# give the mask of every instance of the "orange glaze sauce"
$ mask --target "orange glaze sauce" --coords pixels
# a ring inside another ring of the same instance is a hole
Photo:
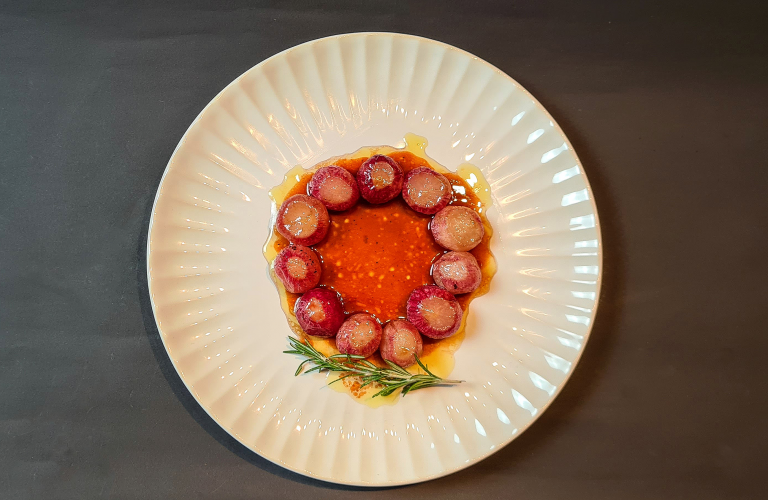
[[[341,294],[346,313],[367,312],[373,315],[382,323],[406,316],[406,301],[412,290],[420,285],[434,284],[430,272],[432,263],[447,251],[435,243],[428,227],[432,217],[414,212],[400,196],[385,204],[372,205],[362,199],[352,208],[343,212],[330,212],[331,226],[325,239],[312,247],[321,259],[323,270],[320,286],[331,288]],[[284,199],[295,194],[306,194],[308,183],[314,171],[323,166],[332,164],[342,167],[355,174],[363,162],[373,154],[388,154],[407,172],[423,165],[444,173],[454,188],[453,205],[467,206],[479,212],[486,232],[482,242],[470,252],[478,259],[483,275],[481,285],[475,292],[456,296],[464,311],[461,329],[448,339],[434,340],[423,337],[424,349],[421,358],[437,376],[447,377],[453,368],[453,355],[465,336],[464,328],[471,300],[487,292],[496,268],[490,249],[491,228],[485,216],[485,209],[489,204],[489,189],[476,167],[462,166],[457,173],[452,173],[417,154],[424,152],[406,146],[405,150],[390,148],[366,148],[350,155],[323,162],[310,170],[294,169],[287,175],[284,183],[271,192],[277,210]],[[281,295],[281,304],[293,330],[326,355],[338,353],[333,339],[321,339],[304,335],[293,314],[294,305],[300,294],[287,293],[272,270],[271,274]],[[377,390],[361,390],[354,376],[330,387],[349,392],[357,399],[373,406],[395,402],[397,394],[387,398],[365,399]],[[278,252],[289,243],[273,229],[265,248],[265,255],[271,264]],[[385,366],[377,351],[369,360],[378,365]],[[419,367],[411,367],[410,371],[417,372]],[[415,142],[411,136],[408,144]]]

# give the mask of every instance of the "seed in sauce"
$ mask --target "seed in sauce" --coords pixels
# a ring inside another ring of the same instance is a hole
[[[436,284],[440,287],[454,294],[462,294],[471,292],[475,290],[479,287],[482,280],[482,273],[479,265],[476,259],[471,253],[451,251],[441,256],[432,266],[432,276]]]
[[[435,215],[431,224],[430,229],[436,242],[446,249],[457,251],[468,251],[480,244],[484,235],[483,223],[478,214],[470,208],[459,206],[447,206]]]
[[[399,195],[402,189],[403,180],[404,174],[402,169],[398,163],[390,157],[383,155],[374,155],[364,162],[359,169],[357,173],[357,181],[361,196],[367,201],[374,204],[380,204],[388,202]]]
[[[407,367],[415,364],[415,356],[421,356],[423,351],[423,343],[420,335],[417,329],[410,322],[403,320],[394,320],[387,323],[384,328],[380,348],[380,352],[382,359],[390,361],[402,367]]]
[[[427,167],[419,167],[408,172],[405,177],[402,193],[403,198],[410,207],[412,209],[420,213],[432,215],[436,213],[448,205],[452,198],[453,191],[449,180],[441,174]]]
[[[337,293],[326,288],[315,288],[303,294],[296,302],[294,312],[301,328],[309,335],[321,337],[331,337],[335,336],[344,320],[343,306]]]
[[[371,315],[367,313],[357,313],[349,317],[341,326],[336,337],[336,344],[337,348],[341,353],[368,357],[378,350],[382,336],[382,329],[378,321]]]
[[[290,245],[281,250],[274,262],[275,273],[282,282],[288,292],[295,293],[303,293],[317,286],[323,273],[319,259],[313,250],[305,246],[293,244]]]
[[[384,205],[375,207],[362,201],[342,214],[330,213],[331,220],[349,220],[339,228],[332,226],[326,239],[314,247],[324,263],[321,281],[323,285],[334,289],[342,295],[347,313],[362,312],[376,313],[380,318],[393,319],[405,316],[405,304],[412,289],[419,284],[432,284],[429,269],[435,257],[444,252],[427,233],[430,218],[415,212],[408,207],[400,196]],[[405,261],[403,254],[395,250],[407,242],[414,245],[411,257]],[[376,224],[382,219],[382,212],[386,213],[391,221],[393,213],[399,216],[397,223]],[[341,164],[352,170],[356,166],[350,162]],[[350,278],[355,273],[359,279]],[[378,307],[382,312],[376,312],[374,307]],[[357,159],[358,167],[363,159]],[[405,165],[413,164],[406,160]],[[340,272],[344,277],[338,278]]]
[[[442,339],[455,334],[461,323],[463,312],[461,307],[452,294],[443,289],[433,285],[417,287],[409,297],[407,303],[407,318],[423,335],[435,339]]]
[[[278,212],[276,220],[277,230],[286,238],[293,243],[306,246],[311,246],[321,241],[327,234],[329,227],[329,215],[324,205],[318,200],[306,195],[297,194],[285,200]]]

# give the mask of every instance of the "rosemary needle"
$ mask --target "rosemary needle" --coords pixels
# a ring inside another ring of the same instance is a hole
[[[307,364],[315,365],[304,372],[324,371],[340,372],[345,373],[337,379],[329,383],[329,385],[351,376],[357,376],[361,378],[361,387],[376,383],[384,387],[371,397],[390,395],[401,388],[403,396],[412,391],[429,387],[444,385],[452,385],[464,382],[460,380],[446,380],[433,374],[421,361],[416,355],[416,361],[425,373],[414,374],[410,373],[403,368],[385,359],[388,368],[379,367],[359,355],[338,354],[330,356],[326,356],[307,343],[302,342],[294,337],[288,337],[291,348],[283,353],[300,355],[306,358],[299,365],[295,373],[296,376],[300,375]]]

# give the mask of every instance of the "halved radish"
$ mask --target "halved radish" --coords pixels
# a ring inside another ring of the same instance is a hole
[[[357,181],[361,196],[367,201],[374,204],[381,204],[393,199],[401,193],[404,175],[401,167],[390,157],[383,155],[374,155],[364,162],[358,171],[357,176]]]
[[[436,214],[430,224],[430,229],[436,242],[446,249],[456,251],[468,251],[474,248],[481,242],[484,235],[484,228],[479,215],[472,209],[461,206],[447,206]]]
[[[449,180],[441,174],[427,167],[419,167],[408,172],[405,177],[402,192],[403,198],[410,207],[417,212],[430,215],[436,213],[448,205],[452,198],[452,188]]]
[[[323,337],[331,337],[335,336],[344,320],[343,308],[338,293],[326,288],[314,288],[300,297],[296,302],[294,311],[299,324],[308,335]]]
[[[346,354],[359,355],[367,357],[373,354],[379,347],[382,336],[382,329],[378,321],[371,315],[367,313],[357,313],[349,317],[341,326],[336,337],[336,345],[338,350],[342,353]]]
[[[380,346],[379,347],[381,357],[402,367],[407,367],[412,365],[416,362],[415,357],[421,355],[423,350],[423,343],[420,335],[416,327],[408,321],[402,320],[394,320],[387,323],[384,328]]]
[[[431,272],[434,280],[437,285],[453,294],[462,294],[472,292],[478,288],[482,279],[482,273],[479,265],[473,254],[466,252],[458,252],[452,251],[443,255],[433,263]]]
[[[330,219],[325,206],[317,199],[306,195],[298,194],[287,198],[279,209],[276,220],[277,231],[293,243],[306,246],[310,246],[319,242],[325,237],[328,231]]]
[[[322,270],[319,259],[313,250],[301,245],[292,244],[282,249],[275,259],[274,264],[275,273],[282,282],[288,292],[295,293],[303,293],[317,286],[321,278]]]
[[[333,165],[317,169],[313,175],[308,185],[308,191],[309,195],[320,200],[328,210],[337,211],[343,211],[352,207],[358,200],[360,196],[356,179],[350,172],[343,168]]]
[[[459,329],[463,314],[461,307],[452,294],[438,286],[426,285],[415,289],[408,298],[406,306],[407,318],[423,335],[435,339],[441,339],[451,336]]]

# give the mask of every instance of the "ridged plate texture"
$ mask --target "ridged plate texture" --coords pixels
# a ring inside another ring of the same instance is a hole
[[[471,54],[438,42],[402,34],[360,33],[320,39],[291,48],[255,66],[226,87],[192,123],[171,158],[157,194],[148,240],[148,271],[151,299],[162,340],[181,378],[198,402],[222,427],[255,453],[296,472],[336,483],[376,486],[419,482],[450,473],[481,460],[515,438],[544,411],[568,379],[585,346],[595,314],[602,268],[599,224],[587,178],[567,138],[542,106],[509,76]],[[466,161],[479,167],[492,188],[493,206],[488,215],[495,231],[492,246],[499,268],[488,294],[472,302],[465,340],[457,353],[453,377],[468,381],[460,386],[416,391],[393,405],[372,409],[326,387],[324,375],[293,376],[298,360],[282,353],[290,332],[261,250],[269,231],[271,208],[267,190],[281,183],[286,172],[297,164],[307,167],[326,159],[372,145],[402,145],[406,132],[428,138],[427,154],[452,170]]]

